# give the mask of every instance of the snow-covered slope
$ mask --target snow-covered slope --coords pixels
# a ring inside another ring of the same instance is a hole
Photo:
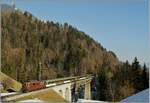
[[[79,99],[78,99],[77,103],[109,103],[107,102],[101,101],[91,100]]]
[[[149,103],[149,89],[147,89],[143,91],[129,97],[121,101],[122,102],[129,103],[130,102],[134,103],[133,102],[148,103]]]

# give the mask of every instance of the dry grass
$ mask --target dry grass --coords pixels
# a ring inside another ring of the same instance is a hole
[[[14,101],[21,101],[29,99],[33,99],[38,98],[36,99],[42,100],[48,102],[66,102],[66,100],[53,90],[51,89],[49,90],[48,90],[44,92],[33,94],[20,98],[19,98]]]

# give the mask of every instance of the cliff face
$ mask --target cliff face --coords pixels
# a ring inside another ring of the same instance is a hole
[[[118,66],[119,62],[116,56],[112,51],[108,51],[90,37],[85,33],[76,29],[70,25],[66,23],[62,25],[62,24],[52,22],[48,21],[42,21],[32,16],[30,13],[26,12],[23,13],[19,11],[15,11],[7,13],[9,12],[2,13],[2,71],[10,76],[23,82],[29,80],[33,79],[37,79],[40,65],[42,69],[42,78],[47,79],[65,76],[74,75],[83,75],[89,73],[95,73],[104,65],[108,67],[111,71],[115,71],[116,66]],[[38,64],[41,63],[41,65]]]

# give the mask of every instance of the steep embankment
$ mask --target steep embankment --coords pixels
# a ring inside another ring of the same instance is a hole
[[[115,67],[119,64],[119,62],[116,56],[113,52],[107,50],[101,46],[101,44],[95,41],[85,33],[76,29],[70,25],[66,23],[62,25],[62,24],[52,22],[48,21],[42,21],[32,16],[30,13],[26,12],[23,13],[19,11],[15,11],[11,12],[2,12],[2,72],[3,72],[20,81],[25,81],[33,79],[37,79],[40,65],[42,69],[42,78],[47,79],[71,75],[83,75],[87,73],[95,73],[104,65],[108,67],[111,71],[115,71]],[[41,63],[41,65],[38,64]]]

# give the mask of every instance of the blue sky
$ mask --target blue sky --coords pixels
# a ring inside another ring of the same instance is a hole
[[[73,0],[19,0],[15,0],[16,4],[16,7],[22,10],[26,10],[30,12],[35,16],[39,18],[44,20],[48,20],[57,22],[62,23],[66,22],[72,25],[82,31],[83,31],[89,35],[104,46],[108,50],[114,51],[117,55],[120,60],[123,61],[128,60],[131,62],[136,55],[142,64],[144,62],[148,63],[149,61],[149,46],[148,23],[148,0]],[[12,1],[13,0],[1,0],[2,3],[9,3],[9,5]]]

